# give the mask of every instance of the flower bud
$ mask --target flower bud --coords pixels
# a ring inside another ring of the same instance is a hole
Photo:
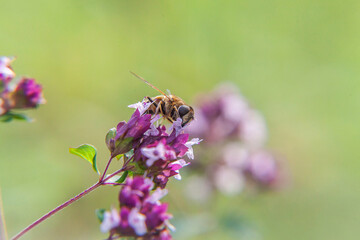
[[[115,150],[115,140],[116,132],[116,128],[111,128],[106,135],[105,140],[105,142],[107,146],[111,153],[112,152]]]

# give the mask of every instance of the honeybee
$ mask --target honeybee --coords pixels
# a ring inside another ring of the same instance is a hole
[[[169,96],[162,91],[138,75],[130,71],[131,74],[143,81],[148,85],[163,95],[152,97],[146,97],[146,101],[152,103],[145,113],[148,114],[160,114],[171,123],[175,122],[178,118],[182,118],[182,128],[194,119],[194,111],[192,107],[188,105],[180,98],[174,95],[169,94]]]

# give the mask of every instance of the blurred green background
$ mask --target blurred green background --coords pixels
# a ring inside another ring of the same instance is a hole
[[[122,120],[128,119],[132,111],[126,107],[148,95],[157,95],[154,91],[129,74],[129,70],[135,71],[162,89],[168,89],[190,103],[198,93],[208,91],[224,80],[233,81],[254,106],[263,112],[267,120],[270,134],[269,147],[286,158],[293,179],[288,189],[250,199],[218,197],[212,211],[220,214],[226,210],[242,216],[252,224],[262,239],[268,240],[339,239],[358,239],[360,232],[359,152],[360,124],[360,67],[360,2],[355,0],[249,1],[207,1],[89,0],[83,1],[57,0],[1,1],[0,20],[0,55],[14,55],[18,57],[13,66],[17,74],[36,78],[44,87],[47,104],[28,114],[37,120],[33,123],[15,122],[0,125],[0,180],[9,235],[13,235],[41,215],[94,183],[97,177],[86,162],[68,153],[68,148],[89,142],[98,148],[100,170],[104,167],[108,154],[104,141],[106,131]],[[94,210],[101,207],[108,208],[117,202],[117,188],[103,187],[42,224],[22,239],[104,239],[107,235],[101,234]],[[177,233],[177,239],[238,239],[216,225],[211,232],[190,237]],[[172,183],[170,194],[176,195],[181,187],[181,182]],[[182,212],[181,208],[172,207],[171,212]],[[169,196],[165,200],[173,202]]]

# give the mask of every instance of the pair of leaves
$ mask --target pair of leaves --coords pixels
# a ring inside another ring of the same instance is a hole
[[[7,112],[7,113],[0,117],[0,121],[5,122],[11,122],[13,120],[18,120],[30,122],[33,120],[31,118],[24,114],[11,112]]]

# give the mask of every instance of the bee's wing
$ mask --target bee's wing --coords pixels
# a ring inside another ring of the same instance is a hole
[[[167,89],[167,92],[169,97],[171,101],[173,100],[172,97],[172,95],[169,89]]]
[[[131,71],[129,72],[139,79],[143,81],[148,85],[159,92],[163,95],[167,97],[168,99],[172,100],[171,97],[170,97],[167,95],[162,91],[150,83],[140,76],[135,73]]]

